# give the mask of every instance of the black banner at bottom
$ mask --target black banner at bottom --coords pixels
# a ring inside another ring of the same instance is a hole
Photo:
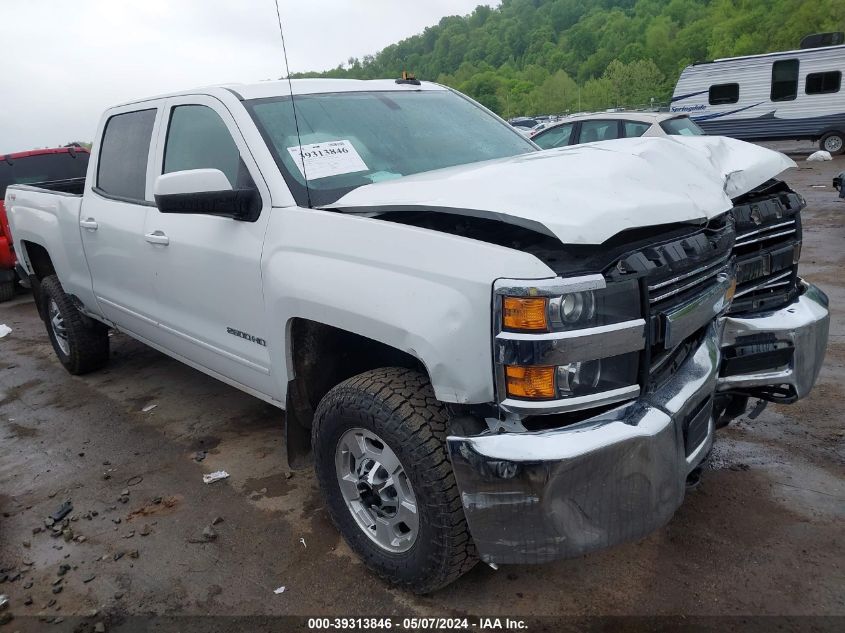
[[[678,631],[701,633],[749,632],[754,633],[840,633],[845,630],[845,616],[603,616],[589,617],[559,616],[537,617],[507,616],[372,616],[368,617],[318,616],[189,616],[98,614],[90,617],[51,615],[47,616],[16,616],[6,611],[1,632],[53,631],[57,633],[219,633],[242,632],[255,633],[341,631],[353,633],[376,631],[428,631],[434,633],[444,633],[452,631],[504,631],[542,633],[625,633],[632,632],[668,633]]]

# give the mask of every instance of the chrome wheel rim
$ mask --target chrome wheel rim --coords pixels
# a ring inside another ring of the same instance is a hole
[[[377,434],[361,428],[353,428],[344,432],[337,443],[335,459],[336,474],[341,494],[347,507],[358,526],[373,542],[386,551],[393,553],[405,552],[414,545],[419,531],[419,520],[417,504],[411,484],[396,454]]]
[[[58,346],[65,355],[69,355],[70,353],[67,331],[63,318],[55,301],[51,298],[48,308],[48,315],[51,328]]]
[[[843,141],[842,137],[836,136],[831,136],[826,138],[824,144],[824,149],[827,151],[832,153],[841,150],[843,145]]]

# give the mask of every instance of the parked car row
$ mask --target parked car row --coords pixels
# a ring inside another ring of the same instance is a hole
[[[562,119],[564,117],[557,115],[540,115],[529,117],[518,117],[507,120],[514,128],[525,136],[530,137],[540,131]]]
[[[614,112],[576,115],[550,125],[528,137],[544,149],[591,142],[646,136],[696,136],[705,134],[688,116],[653,112]]]

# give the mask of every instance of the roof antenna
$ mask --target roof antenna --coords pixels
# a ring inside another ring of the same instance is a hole
[[[302,154],[302,145],[300,131],[296,112],[295,103],[286,49],[278,0],[275,0],[275,5],[285,64],[286,76],[289,86],[291,98],[291,102],[296,130],[303,176],[305,180],[305,184],[308,207],[312,207],[309,184],[305,166],[304,156]]]

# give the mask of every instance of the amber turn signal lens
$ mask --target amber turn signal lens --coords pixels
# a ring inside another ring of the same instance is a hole
[[[548,331],[548,326],[547,316],[548,310],[547,298],[505,297],[503,304],[503,327],[508,330]]]
[[[506,366],[506,380],[507,394],[511,397],[535,399],[550,399],[555,397],[555,367],[541,366]]]
[[[736,278],[733,277],[729,286],[725,294],[725,298],[727,302],[731,302],[736,292],[737,284]]]

